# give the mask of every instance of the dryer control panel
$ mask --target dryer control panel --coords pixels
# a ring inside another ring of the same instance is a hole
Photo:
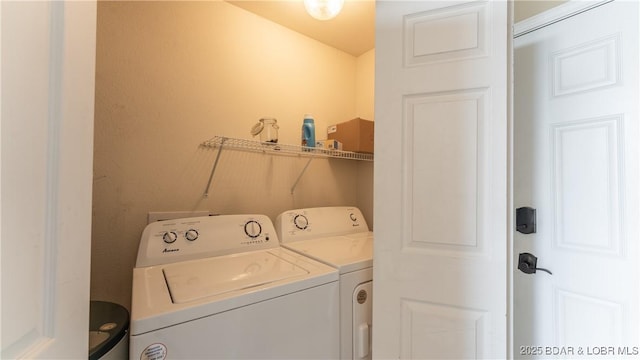
[[[143,267],[204,258],[242,252],[267,249],[279,246],[277,235],[272,222],[266,215],[220,215],[214,216],[197,217],[160,221],[147,225],[143,232],[138,251],[136,267]]]
[[[340,235],[345,235],[369,231],[366,221],[360,210],[355,207],[320,207],[316,208],[312,208],[289,210],[277,216],[276,223],[276,231],[282,243],[324,237]]]

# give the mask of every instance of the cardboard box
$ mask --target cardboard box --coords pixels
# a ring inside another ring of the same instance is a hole
[[[343,150],[343,148],[342,143],[336,140],[320,140],[316,142],[316,148],[330,149],[333,150]]]
[[[327,130],[327,135],[328,139],[333,139],[342,143],[343,150],[366,153],[373,153],[374,147],[374,122],[360,118],[356,118],[345,122],[329,126]]]

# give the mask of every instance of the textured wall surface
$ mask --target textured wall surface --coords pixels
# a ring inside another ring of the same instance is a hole
[[[290,208],[339,205],[358,205],[372,223],[372,165],[343,160],[314,159],[292,196],[290,188],[307,160],[296,157],[276,157],[236,151],[224,151],[208,199],[202,196],[217,151],[199,148],[200,143],[216,135],[250,139],[249,129],[263,116],[278,118],[281,143],[299,144],[302,119],[306,112],[316,117],[316,139],[326,138],[325,126],[353,118],[373,116],[373,56],[368,53],[356,58],[223,2],[155,2],[98,2],[97,42],[91,295],[93,299],[113,301],[130,307],[131,277],[140,238],[149,211],[208,210],[214,213],[261,213],[273,217]]]

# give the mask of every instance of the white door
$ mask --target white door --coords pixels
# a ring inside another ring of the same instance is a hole
[[[1,185],[1,358],[52,358],[81,359],[88,357],[89,291],[93,131],[95,56],[96,3],[88,1],[76,2],[58,2],[2,1],[0,5],[1,47]]]
[[[515,41],[514,207],[530,206],[537,209],[537,232],[530,234],[516,233],[514,237],[514,263],[522,252],[537,256],[537,266],[551,271],[553,275],[539,271],[530,275],[514,269],[514,350],[517,358],[562,358],[573,355],[586,358],[630,358],[639,355],[639,270],[638,153],[639,136],[638,115],[638,1],[616,1],[592,9],[518,37]],[[555,11],[564,17],[563,8]]]
[[[507,353],[507,131],[509,24],[508,1],[404,1],[383,1],[376,4],[376,58],[375,111],[376,115],[374,185],[375,242],[374,247],[373,358],[427,358],[436,359],[505,358]]]

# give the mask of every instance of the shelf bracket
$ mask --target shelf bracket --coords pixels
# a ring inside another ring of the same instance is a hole
[[[219,149],[214,162],[206,187],[204,192],[203,197],[206,198],[209,196],[209,192],[213,177],[217,167],[220,157],[221,154],[223,150],[224,144],[227,139],[228,138],[221,138]]]
[[[296,188],[299,182],[306,171],[311,162],[314,158],[312,157],[310,157],[304,167],[296,180],[293,185],[291,189],[291,195],[293,195]]]

